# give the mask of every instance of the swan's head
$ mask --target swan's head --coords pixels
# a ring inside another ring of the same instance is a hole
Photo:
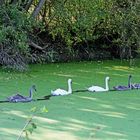
[[[68,79],[68,83],[72,83],[72,79]]]
[[[132,75],[129,75],[129,78],[132,78]]]
[[[31,89],[35,91],[37,91],[36,88],[36,86],[34,85],[32,85]]]
[[[110,80],[110,77],[106,77],[106,80]]]

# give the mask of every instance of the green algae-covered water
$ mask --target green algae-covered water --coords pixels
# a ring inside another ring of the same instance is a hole
[[[103,93],[94,93],[84,92],[74,93],[67,96],[63,96],[51,97],[50,100],[36,101],[28,103],[0,103],[0,140],[15,140],[18,136],[24,126],[27,119],[32,113],[30,109],[34,107],[41,108],[45,105],[48,110],[48,113],[36,114],[33,120],[37,125],[37,127],[29,137],[32,140],[59,140],[63,139],[70,140],[138,140],[140,139],[140,95],[140,90],[133,90],[129,91],[110,91]],[[137,65],[138,61],[136,62],[135,66],[129,67],[129,62],[111,61],[106,61],[104,62],[89,62],[67,63],[54,64],[34,65],[30,65],[29,70],[23,73],[7,71],[0,69],[0,100],[3,100],[7,97],[19,92],[23,95],[28,96],[28,91],[31,85],[35,84],[37,88],[37,92],[34,96],[34,99],[40,98],[46,95],[49,95],[51,90],[59,88],[67,89],[67,81],[70,77],[73,81],[72,86],[73,90],[81,89],[85,89],[92,85],[98,85],[104,87],[104,78],[109,75],[110,79],[109,85],[111,89],[114,85],[127,85],[129,73],[133,76],[132,78],[132,82],[140,82],[140,66]]]

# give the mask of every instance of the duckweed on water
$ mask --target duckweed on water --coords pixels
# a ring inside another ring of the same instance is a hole
[[[38,114],[34,119],[37,125],[37,128],[34,133],[30,136],[31,140],[61,140],[62,138],[68,140],[91,140],[95,139],[106,140],[116,140],[120,139],[129,140],[136,140],[140,139],[139,129],[140,123],[140,90],[132,90],[123,92],[117,91],[111,91],[103,93],[94,93],[84,92],[74,93],[67,96],[63,96],[53,97],[49,100],[32,102],[28,103],[1,103],[0,112],[0,139],[5,140],[15,140],[18,136],[23,127],[26,120],[31,113],[30,109],[34,107],[43,108],[41,107],[46,105],[48,112],[44,114]],[[131,74],[132,76],[132,82],[140,82],[140,67],[129,67],[128,62],[112,61],[107,61],[103,62],[87,62],[69,63],[53,64],[35,65],[31,65],[29,70],[23,73],[15,72],[9,72],[2,69],[0,71],[0,101],[11,95],[19,92],[25,96],[28,96],[28,90],[31,85],[35,84],[37,88],[37,94],[34,95],[34,98],[39,98],[50,94],[50,91],[54,89],[59,88],[67,89],[67,79],[70,78],[73,80],[72,86],[73,90],[80,89],[84,89],[92,85],[98,85],[104,87],[104,78],[109,75],[110,81],[109,85],[111,89],[114,85],[127,85],[128,75]]]

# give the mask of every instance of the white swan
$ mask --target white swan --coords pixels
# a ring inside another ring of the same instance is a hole
[[[106,77],[105,80],[105,88],[97,86],[92,86],[87,89],[88,91],[93,92],[98,92],[109,91],[109,89],[108,82],[110,78],[108,77]]]
[[[62,95],[60,96],[71,94],[72,92],[72,79],[68,79],[68,91],[61,89],[60,88],[53,91],[52,89],[51,91],[51,95],[56,96]]]

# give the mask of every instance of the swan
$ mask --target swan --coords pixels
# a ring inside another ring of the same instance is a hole
[[[23,96],[19,94],[14,95],[7,98],[7,101],[12,102],[28,102],[32,101],[33,95],[33,91],[36,91],[36,86],[34,85],[30,88],[29,92],[29,96]]]
[[[114,90],[123,91],[124,90],[128,90],[134,87],[133,86],[131,83],[131,79],[132,77],[133,76],[129,75],[128,80],[128,86],[125,86],[121,85],[113,87]]]
[[[53,96],[57,96],[62,95],[60,96],[71,94],[72,92],[72,79],[68,79],[68,91],[64,90],[59,88],[53,91],[52,89],[51,92],[52,97]]]
[[[105,88],[98,86],[92,86],[87,89],[88,91],[93,92],[98,92],[109,91],[109,89],[108,82],[110,78],[108,77],[106,77],[105,80]]]
[[[132,89],[140,89],[140,83],[132,83],[130,82],[132,81],[128,82],[128,86]],[[132,77],[131,74],[130,76]]]
[[[132,84],[131,85],[132,89],[140,89],[140,83],[134,83]]]

